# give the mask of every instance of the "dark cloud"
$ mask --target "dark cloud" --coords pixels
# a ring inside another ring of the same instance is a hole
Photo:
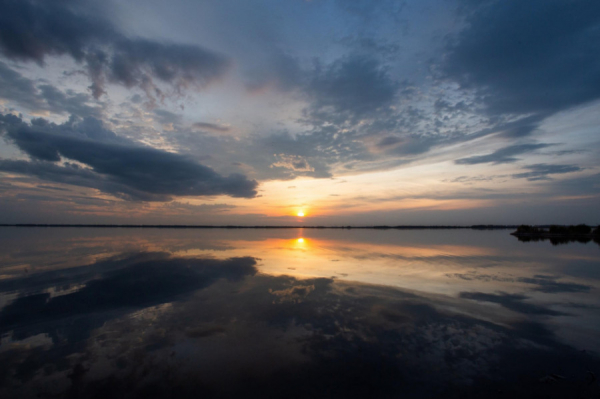
[[[447,76],[458,81],[464,88],[476,90],[491,114],[519,114],[556,112],[600,97],[600,3],[594,0],[565,1],[555,0],[533,0],[526,3],[516,0],[486,0],[468,4],[465,28],[450,47],[444,67]]]
[[[515,312],[527,315],[550,316],[562,316],[568,315],[545,307],[523,302],[529,298],[523,295],[503,293],[493,294],[478,292],[461,292],[459,296],[462,298],[483,302],[497,303],[499,305]]]
[[[575,165],[561,165],[539,164],[530,165],[524,166],[524,169],[529,170],[529,172],[520,173],[511,175],[514,178],[524,178],[530,181],[543,180],[547,180],[549,179],[548,175],[557,174],[562,174],[575,172],[583,170],[582,168]]]
[[[399,84],[392,79],[385,68],[376,60],[366,56],[355,56],[338,60],[327,66],[317,66],[310,83],[308,91],[313,100],[310,106],[304,111],[307,121],[316,125],[327,123],[342,124],[347,122],[354,124],[364,118],[373,118],[379,113],[388,110],[395,99]]]
[[[32,158],[32,162],[3,160],[0,164],[0,170],[32,175],[42,179],[96,188],[107,193],[130,199],[161,201],[168,201],[174,196],[197,196],[226,195],[250,198],[256,195],[257,182],[249,180],[244,175],[234,174],[224,177],[213,170],[181,155],[139,145],[120,137],[103,127],[101,122],[91,117],[81,120],[72,119],[60,126],[37,118],[28,124],[11,115],[4,115],[0,121],[7,137]],[[63,166],[54,163],[64,158],[80,162],[90,168],[86,168],[68,162]]]
[[[37,107],[39,104],[39,100],[34,82],[24,77],[19,73],[10,68],[4,63],[0,61],[0,81],[2,88],[2,92],[0,93],[0,97],[14,101],[19,104],[29,107],[33,104]]]
[[[38,83],[23,76],[18,72],[10,68],[4,63],[0,61],[0,87],[2,87],[0,94],[0,98],[4,98],[30,110],[37,111],[49,111],[60,114],[71,114],[81,116],[99,116],[102,109],[102,105],[91,105],[94,101],[88,94],[82,93],[77,93],[71,90],[62,91],[51,85],[46,83]]]
[[[538,144],[518,144],[502,148],[490,154],[478,156],[474,156],[455,160],[455,164],[468,165],[487,163],[499,164],[506,163],[512,163],[520,160],[514,156],[532,152],[533,152],[539,149],[548,147],[551,145],[542,143]]]
[[[104,92],[104,86],[106,81],[130,87],[141,87],[151,99],[161,99],[166,95],[154,81],[159,81],[169,85],[178,92],[190,86],[200,87],[222,76],[230,64],[223,56],[197,46],[158,42],[146,39],[127,37],[93,10],[85,8],[88,2],[28,0],[1,0],[0,7],[3,11],[0,17],[0,50],[10,59],[36,62],[42,65],[47,56],[69,55],[77,62],[85,65],[89,76],[92,81],[91,89],[94,97],[99,98]]]

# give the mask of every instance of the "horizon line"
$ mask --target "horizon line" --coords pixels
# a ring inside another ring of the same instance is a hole
[[[486,225],[482,224],[478,225],[373,225],[369,226],[357,225],[340,225],[332,226],[310,225],[306,226],[300,225],[181,225],[159,224],[50,224],[29,223],[3,224],[0,223],[0,227],[25,227],[66,228],[150,228],[193,229],[296,229],[300,228],[305,229],[502,229],[517,228],[519,225],[496,225],[490,224]]]

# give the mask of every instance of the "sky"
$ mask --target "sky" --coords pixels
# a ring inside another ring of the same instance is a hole
[[[345,0],[169,0],[0,0],[0,223],[221,224],[260,225],[426,225],[600,223],[600,2],[593,0]]]

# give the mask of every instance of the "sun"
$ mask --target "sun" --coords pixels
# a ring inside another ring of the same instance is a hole
[[[302,211],[299,211],[297,214],[298,217],[304,217],[305,215],[306,214]]]

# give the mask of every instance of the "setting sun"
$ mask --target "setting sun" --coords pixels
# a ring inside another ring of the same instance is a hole
[[[302,211],[299,211],[297,214],[298,217],[304,217],[305,215],[306,214]]]

